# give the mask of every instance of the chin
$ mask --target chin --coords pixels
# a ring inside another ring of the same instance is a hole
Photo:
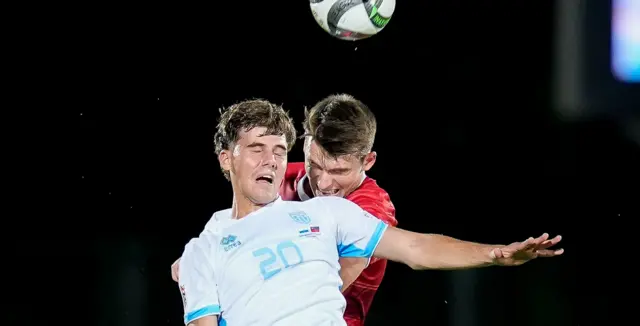
[[[272,194],[266,195],[268,194],[262,194],[255,196],[252,197],[251,200],[254,204],[259,205],[265,205],[270,203],[277,199],[278,196],[276,192],[276,194]]]

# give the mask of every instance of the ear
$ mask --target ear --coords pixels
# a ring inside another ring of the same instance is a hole
[[[377,153],[374,151],[372,151],[365,156],[363,166],[364,171],[367,171],[371,169],[375,163],[376,161]]]
[[[229,150],[223,150],[219,153],[218,158],[221,169],[225,171],[230,172],[232,164],[231,159],[231,154]]]

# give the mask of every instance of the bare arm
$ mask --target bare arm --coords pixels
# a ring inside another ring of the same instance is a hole
[[[206,316],[199,319],[193,321],[188,324],[187,326],[218,326],[217,316]]]
[[[388,227],[374,253],[376,257],[383,258],[403,263],[414,269],[445,269],[450,270],[489,266],[493,263],[492,253],[493,249],[500,248],[500,245],[488,245],[464,241],[446,236],[435,234],[421,234],[392,227]]]
[[[341,291],[344,292],[359,276],[366,267],[367,265],[367,258],[340,258],[339,262],[341,266],[340,274],[343,284]]]

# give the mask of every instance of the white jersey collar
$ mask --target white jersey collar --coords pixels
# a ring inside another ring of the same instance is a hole
[[[232,208],[228,208],[230,209],[227,209],[215,212],[212,217],[215,221],[231,220],[232,218]],[[268,204],[263,207],[269,207],[274,205],[280,202],[282,202],[282,199],[279,195],[275,200]]]

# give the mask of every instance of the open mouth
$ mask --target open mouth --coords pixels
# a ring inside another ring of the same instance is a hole
[[[259,183],[264,183],[273,184],[273,176],[269,175],[262,175],[255,179]]]
[[[318,195],[321,196],[333,196],[338,194],[338,190],[323,191],[319,190],[318,191]]]

